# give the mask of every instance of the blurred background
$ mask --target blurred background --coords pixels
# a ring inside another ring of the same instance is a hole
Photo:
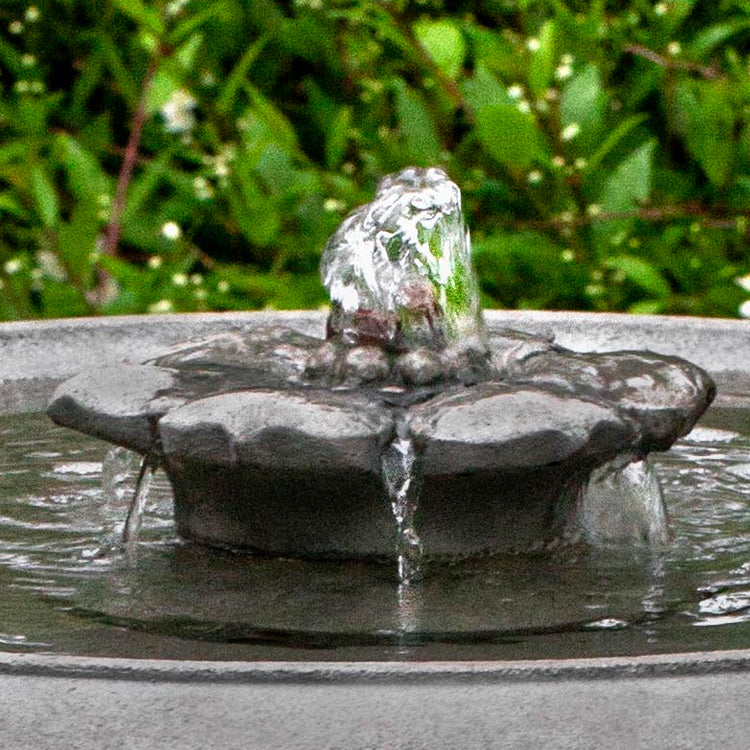
[[[750,317],[750,2],[746,0],[525,0],[405,1],[370,0],[0,0],[0,319],[184,311],[319,307],[327,301],[316,270],[325,241],[349,210],[371,199],[379,177],[409,165],[441,165],[462,188],[485,306]]]

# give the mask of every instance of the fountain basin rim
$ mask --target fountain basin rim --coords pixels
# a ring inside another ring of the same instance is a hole
[[[689,652],[670,654],[539,660],[415,661],[343,661],[337,662],[319,661],[205,661],[115,658],[33,654],[0,653],[0,676],[23,676],[147,681],[152,682],[227,683],[256,684],[341,684],[459,682],[520,682],[568,679],[582,680],[663,677],[684,677],[725,673],[750,672],[750,649],[739,650]]]
[[[326,314],[322,311],[256,311],[236,313],[203,313],[76,318],[0,323],[0,414],[25,413],[44,410],[55,388],[63,380],[91,367],[127,362],[135,364],[162,354],[174,344],[228,330],[250,330],[259,326],[284,325],[304,333],[323,336]],[[728,387],[750,397],[750,364],[744,352],[750,351],[750,325],[743,320],[668,316],[637,316],[605,313],[485,310],[485,318],[490,335],[506,327],[538,334],[553,330],[558,344],[580,352],[645,349],[690,360],[710,372],[721,391]]]

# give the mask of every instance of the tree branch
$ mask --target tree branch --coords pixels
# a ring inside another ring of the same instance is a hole
[[[623,52],[646,59],[666,69],[673,69],[684,70],[696,73],[704,78],[708,80],[715,80],[720,79],[721,75],[715,62],[709,67],[694,62],[666,57],[642,45],[627,45],[623,47]]]
[[[133,118],[130,132],[119,174],[109,222],[104,243],[103,254],[111,256],[116,256],[122,225],[122,219],[126,205],[127,193],[132,177],[133,169],[138,158],[140,144],[143,127],[147,119],[147,97],[158,66],[159,56],[154,54],[145,73],[141,88],[139,100]]]

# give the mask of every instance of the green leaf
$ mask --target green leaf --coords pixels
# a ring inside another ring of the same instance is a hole
[[[684,139],[688,150],[714,185],[723,186],[731,179],[734,168],[736,151],[734,140],[735,116],[730,88],[720,82],[703,82],[683,80],[679,82],[676,88],[676,124]]]
[[[488,295],[494,305],[524,308],[562,308],[578,306],[577,296],[588,280],[583,264],[566,262],[562,258],[562,247],[553,242],[550,237],[542,232],[520,231],[494,233],[476,240],[475,259],[484,293]]]
[[[100,228],[95,211],[88,211],[79,207],[73,214],[70,221],[61,225],[58,231],[58,247],[66,268],[80,283],[90,283],[93,270],[90,254],[94,251]]]
[[[447,18],[437,20],[427,19],[418,20],[413,26],[413,33],[418,41],[443,72],[449,77],[455,79],[462,69],[466,53],[466,45],[461,31],[455,22]]]
[[[180,46],[176,50],[169,59],[170,62],[174,61],[183,71],[189,71],[193,69],[196,63],[196,57],[203,43],[203,35],[199,33],[194,34]]]
[[[477,113],[477,136],[489,155],[506,167],[524,169],[528,168],[535,159],[541,158],[543,154],[535,121],[530,114],[523,113],[514,105],[488,105]]]
[[[441,143],[438,133],[431,116],[424,103],[421,96],[399,79],[394,85],[396,110],[402,138],[411,158],[420,165],[427,166],[438,160],[441,147]]]
[[[46,279],[40,290],[41,305],[46,316],[65,317],[85,316],[91,314],[91,307],[87,302],[82,292],[68,282]]]
[[[289,154],[298,153],[298,143],[295,129],[289,120],[276,106],[270,99],[266,97],[248,81],[243,81],[243,88],[250,100],[253,112],[267,127],[275,142],[284,148]]]
[[[219,112],[226,115],[230,110],[235,100],[237,94],[245,81],[249,70],[269,40],[269,36],[262,36],[251,44],[245,51],[240,59],[232,70],[227,79],[218,96],[216,105]]]
[[[169,43],[174,47],[190,36],[205,23],[213,18],[224,14],[231,9],[231,3],[227,0],[220,0],[212,3],[206,8],[196,13],[191,13],[173,29],[169,35]]]
[[[636,302],[628,307],[628,312],[635,315],[656,315],[664,312],[665,301],[650,299]]]
[[[13,194],[10,192],[0,193],[0,216],[3,212],[12,214],[19,218],[24,216],[25,212],[23,207]]]
[[[561,101],[560,115],[563,128],[570,125],[577,124],[580,128],[580,134],[575,142],[583,152],[597,141],[602,129],[606,100],[599,69],[596,65],[590,64],[573,78],[566,86]]]
[[[124,224],[128,223],[141,209],[151,197],[161,183],[173,156],[173,152],[171,149],[162,152],[139,174],[134,179],[129,190],[123,219]]]
[[[514,78],[518,64],[518,56],[514,45],[500,33],[488,30],[482,27],[470,25],[467,30],[471,44],[472,52],[475,58],[477,70],[480,66],[503,78],[512,74]]]
[[[139,97],[139,88],[129,70],[128,66],[124,63],[116,46],[108,37],[102,37],[99,42],[99,47],[103,60],[106,64],[114,80],[115,84],[132,109],[136,108]]]
[[[669,4],[669,11],[666,15],[662,17],[664,21],[668,22],[674,29],[690,14],[697,0],[672,0]]]
[[[83,119],[86,106],[94,91],[101,81],[104,70],[104,63],[101,49],[97,46],[87,57],[81,73],[77,78],[73,87],[71,109],[75,113],[74,119]]]
[[[733,36],[750,28],[750,20],[745,19],[716,24],[704,30],[698,34],[688,46],[686,52],[687,59],[697,59],[709,54],[716,48]]]
[[[176,91],[180,89],[180,85],[173,75],[163,68],[157,70],[152,80],[146,96],[146,110],[149,114],[153,114],[159,111],[169,100]]]
[[[652,140],[640,147],[621,162],[605,183],[601,199],[602,208],[607,212],[619,212],[635,210],[640,204],[646,201],[650,193],[651,185],[653,155],[656,143]]]
[[[600,199],[600,203],[604,211],[614,213],[635,211],[650,196],[653,166],[653,157],[656,144],[653,140],[644,144],[623,160],[605,182]],[[596,223],[593,228],[594,235],[600,245],[614,235],[629,231],[633,224],[633,219],[622,219]]]
[[[14,75],[19,75],[23,69],[21,53],[12,45],[0,37],[0,59]]]
[[[652,263],[642,258],[630,255],[620,255],[605,259],[604,263],[607,268],[618,271],[640,288],[653,296],[663,298],[669,296],[671,291],[669,284]]]
[[[345,106],[340,108],[330,125],[326,139],[325,159],[327,168],[332,170],[337,168],[343,160],[345,155],[349,136],[349,131],[352,121],[352,113],[350,107]]]
[[[461,84],[461,88],[464,100],[471,110],[476,114],[485,107],[490,105],[505,104],[510,105],[514,103],[504,87],[486,67],[479,65],[476,70],[473,77],[465,79]]]
[[[146,28],[158,37],[163,36],[164,30],[164,25],[158,12],[155,10],[146,6],[141,0],[113,0],[113,5],[127,15],[141,27]]]
[[[68,183],[71,190],[79,200],[96,201],[100,195],[107,193],[109,188],[109,179],[94,155],[89,152],[74,138],[66,133],[56,136],[55,141],[58,157],[64,166],[67,173]]]
[[[42,165],[35,165],[31,170],[31,188],[40,217],[44,225],[48,227],[53,227],[58,223],[59,207],[57,194],[51,179]]]
[[[587,169],[590,173],[597,168],[601,163],[617,146],[629,133],[641,124],[648,119],[647,115],[633,115],[617,125],[606,137],[597,149],[587,160]]]
[[[29,151],[29,147],[26,142],[18,140],[11,142],[4,146],[0,146],[0,165],[6,164],[28,159]]]
[[[260,247],[271,245],[277,238],[281,224],[281,220],[278,212],[270,202],[262,196],[259,191],[245,180],[241,180],[240,191],[233,190],[228,192],[229,201],[233,217],[245,237],[252,243]]]
[[[270,194],[281,195],[287,195],[292,192],[299,173],[294,167],[292,157],[276,143],[268,143],[255,163],[255,171]]]
[[[555,26],[553,21],[548,21],[543,26],[538,37],[539,48],[531,54],[528,79],[530,91],[537,97],[541,97],[549,86],[551,82],[555,67]]]
[[[43,138],[47,135],[49,118],[52,113],[52,108],[49,103],[40,97],[23,97],[18,103],[15,109],[13,126],[16,130],[35,138]]]

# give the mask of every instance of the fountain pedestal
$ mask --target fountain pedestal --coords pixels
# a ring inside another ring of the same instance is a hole
[[[713,398],[714,384],[702,370],[678,358],[630,352],[580,355],[558,347],[545,338],[505,331],[495,338],[496,379],[468,387],[449,382],[410,388],[380,382],[357,388],[326,389],[305,380],[305,364],[321,345],[321,340],[277,327],[217,335],[176,348],[144,365],[103,368],[82,373],[59,386],[47,410],[53,420],[142,453],[164,467],[174,487],[178,530],[184,537],[209,544],[285,556],[394,557],[396,530],[382,459],[402,423],[415,446],[414,482],[421,486],[414,522],[426,555],[451,556],[534,549],[576,532],[589,475],[596,468],[620,459],[622,464],[665,448],[689,430]],[[246,366],[236,365],[237,352],[253,352]],[[650,524],[644,505],[643,529]]]

